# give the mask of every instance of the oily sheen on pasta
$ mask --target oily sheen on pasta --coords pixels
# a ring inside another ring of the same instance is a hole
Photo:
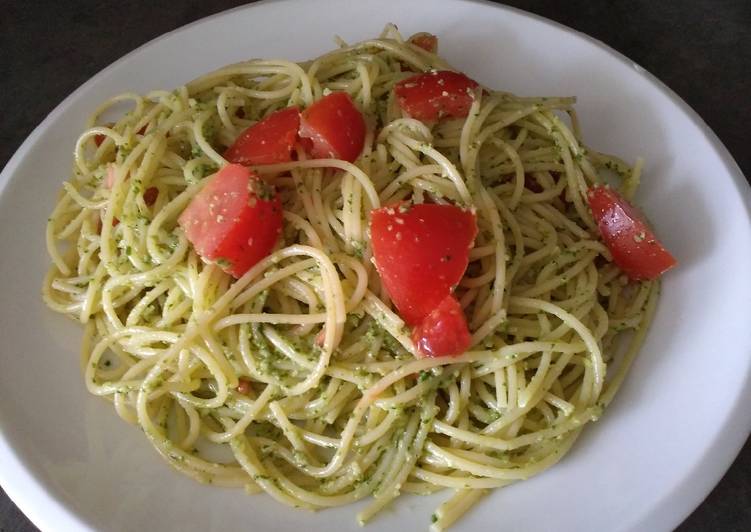
[[[356,518],[365,523],[403,493],[426,494],[448,488],[446,501],[427,520],[436,531],[449,526],[488,491],[540,473],[564,457],[586,424],[597,419],[616,393],[646,333],[658,296],[658,281],[630,281],[612,262],[587,205],[586,190],[609,174],[629,198],[639,181],[640,168],[586,147],[579,133],[573,97],[520,97],[488,87],[477,87],[467,117],[426,124],[403,114],[393,96],[393,85],[417,72],[454,69],[438,56],[404,40],[392,25],[379,38],[340,47],[312,61],[254,60],[221,68],[172,91],[120,94],[97,107],[75,147],[75,165],[47,224],[47,243],[52,265],[42,290],[47,305],[85,325],[81,361],[87,390],[112,402],[119,417],[138,426],[169,465],[200,482],[261,492],[295,508],[322,509],[368,498],[372,501]],[[208,177],[227,164],[222,154],[250,124],[291,105],[304,109],[332,91],[346,91],[366,119],[365,149],[353,163],[335,159],[311,159],[299,144],[293,161],[254,168],[280,193],[284,227],[273,252],[237,280],[197,256],[177,220]],[[455,291],[470,328],[472,348],[457,356],[426,358],[415,350],[410,331],[390,302],[373,265],[368,223],[371,210],[401,201],[455,204],[475,212],[478,229],[466,272]]]

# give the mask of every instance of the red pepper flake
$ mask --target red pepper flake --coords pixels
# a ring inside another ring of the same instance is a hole
[[[249,395],[252,391],[252,386],[250,381],[246,379],[240,378],[237,388],[238,393],[245,395]]]
[[[98,147],[103,143],[106,138],[106,135],[100,134],[96,134],[93,139],[96,146]],[[110,128],[114,126],[115,125],[113,122],[109,122],[105,124],[104,123],[104,127]]]
[[[103,228],[102,219],[100,218],[97,223],[97,234],[101,235],[102,229]],[[115,227],[121,222],[116,217],[112,219],[111,227]]]
[[[144,201],[147,206],[151,206],[154,205],[159,193],[158,187],[150,187],[144,192],[143,197]]]

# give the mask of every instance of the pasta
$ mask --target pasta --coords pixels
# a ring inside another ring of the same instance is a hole
[[[115,96],[96,109],[75,147],[75,165],[47,224],[47,243],[52,265],[42,287],[47,305],[85,325],[80,361],[88,391],[112,402],[119,417],[139,426],[169,465],[200,482],[266,493],[287,505],[315,510],[373,497],[357,519],[366,523],[402,493],[428,494],[448,487],[453,493],[431,516],[433,531],[450,526],[488,491],[536,475],[561,460],[588,422],[596,420],[613,398],[646,334],[659,294],[659,281],[628,281],[597,236],[596,225],[586,203],[586,189],[609,175],[630,198],[640,180],[641,160],[633,166],[583,145],[571,97],[520,97],[494,89],[475,90],[467,118],[443,120],[432,126],[405,116],[393,98],[393,85],[418,71],[453,69],[438,56],[404,40],[391,24],[379,38],[340,47],[312,61],[253,60],[221,68],[174,90]],[[354,163],[336,159],[310,159],[298,144],[295,160],[255,168],[279,192],[285,227],[274,251],[237,280],[198,256],[176,221],[209,176],[227,163],[221,153],[251,124],[290,104],[305,108],[332,91],[347,91],[367,118],[364,150]],[[370,210],[403,201],[459,204],[475,210],[478,230],[466,274],[455,291],[471,329],[472,349],[455,357],[420,357],[402,319],[394,309],[373,266],[367,220]]]

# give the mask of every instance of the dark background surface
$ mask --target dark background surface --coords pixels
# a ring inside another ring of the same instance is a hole
[[[694,1],[690,2],[644,0],[611,2],[582,0],[517,0],[504,3],[547,17],[598,39],[621,52],[658,77],[694,108],[725,144],[746,176],[751,176],[751,154],[748,122],[751,116],[751,0]],[[0,131],[0,168],[4,165],[36,125],[73,90],[114,60],[161,34],[208,15],[245,3],[231,0],[177,0],[170,2],[120,1],[0,1],[0,94],[4,98]],[[702,505],[678,528],[678,532],[729,531],[751,531],[751,445],[748,441],[731,468]],[[0,532],[27,532],[37,530],[0,490]]]

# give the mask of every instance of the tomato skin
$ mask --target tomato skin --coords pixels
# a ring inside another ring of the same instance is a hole
[[[273,113],[244,130],[224,153],[224,158],[231,163],[246,165],[261,165],[287,162],[292,160],[292,150],[297,139],[300,120],[300,115],[298,107],[289,107]]]
[[[370,231],[375,264],[385,288],[405,322],[410,325],[416,325],[429,314],[448,296],[464,274],[468,264],[469,252],[477,232],[476,216],[471,212],[452,205],[421,204],[412,206],[400,204],[375,210],[371,214]]]
[[[282,229],[282,208],[279,198],[274,189],[246,167],[231,163],[212,176],[179,217],[178,222],[197,252],[204,260],[216,262],[226,272],[238,278],[272,251]]]
[[[615,264],[632,280],[645,280],[655,279],[677,264],[676,260],[659,242],[637,209],[613,189],[602,186],[595,186],[588,190],[587,199],[603,241],[611,252]]]
[[[310,139],[312,146],[310,153],[313,158],[333,158],[353,162],[358,158],[363,149],[366,131],[366,125],[362,114],[357,108],[349,95],[344,92],[333,92],[317,101],[303,111],[300,121],[299,135],[304,139]]]
[[[438,38],[434,35],[430,33],[426,32],[421,32],[413,35],[409,37],[408,42],[417,46],[428,52],[436,53],[438,48]]]
[[[463,74],[450,71],[434,71],[416,75],[401,81],[394,86],[395,94],[401,109],[413,118],[423,121],[435,121],[444,117],[459,118],[466,117],[474,99],[473,91],[479,84]]]
[[[449,295],[412,331],[412,339],[418,351],[425,356],[430,357],[455,356],[464,353],[471,345],[471,337],[464,314],[459,303],[453,295]]]

